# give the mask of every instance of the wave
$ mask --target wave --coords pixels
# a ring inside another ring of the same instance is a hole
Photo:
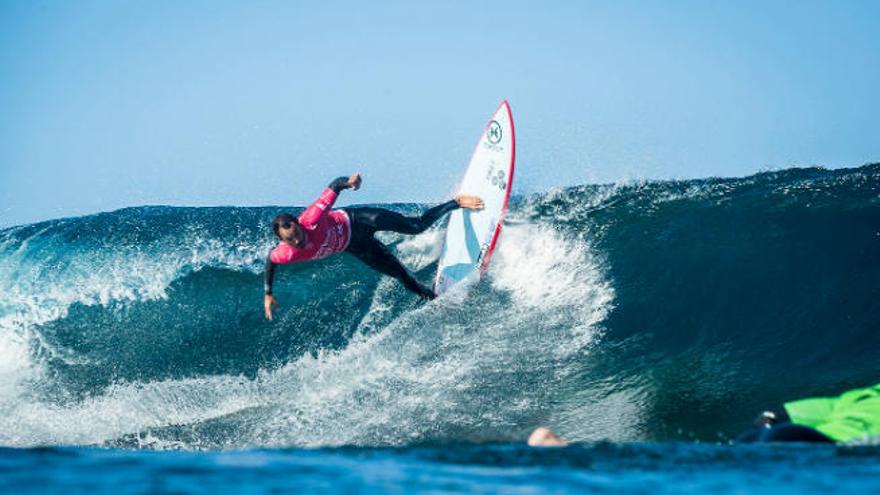
[[[793,169],[741,178],[651,182],[575,187],[514,199],[497,254],[487,276],[468,297],[459,292],[423,305],[393,281],[378,276],[346,254],[279,270],[275,293],[283,306],[273,323],[262,319],[261,265],[273,242],[267,225],[279,208],[201,208],[141,207],[0,230],[0,445],[110,445],[140,448],[237,448],[271,446],[379,445],[520,439],[534,426],[547,423],[574,440],[724,439],[746,427],[756,411],[785,400],[874,383],[880,375],[880,348],[874,335],[880,315],[880,164],[845,170]],[[415,237],[382,234],[403,262],[427,282],[435,269],[442,231],[439,227]],[[389,205],[401,212],[421,211],[421,205]]]

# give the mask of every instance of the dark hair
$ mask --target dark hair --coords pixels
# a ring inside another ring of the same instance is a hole
[[[272,229],[276,237],[280,238],[279,230],[282,224],[287,223],[291,223],[298,224],[297,219],[292,215],[288,213],[282,213],[275,217],[272,222]]]

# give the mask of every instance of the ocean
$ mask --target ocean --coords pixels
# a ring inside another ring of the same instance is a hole
[[[873,440],[850,446],[739,445],[732,442],[761,411],[801,397],[832,395],[880,381],[880,163],[852,169],[788,169],[744,177],[576,186],[515,198],[488,274],[468,296],[460,291],[426,304],[345,254],[278,270],[274,289],[281,307],[272,323],[262,316],[262,266],[273,241],[269,222],[279,211],[299,212],[300,207],[140,207],[0,229],[0,488],[4,491],[149,493],[170,492],[429,492],[578,493],[587,492],[764,493],[880,490],[880,449]],[[379,234],[419,279],[430,282],[442,242],[440,225],[418,236]],[[575,444],[563,449],[534,449],[523,445],[531,429],[545,424]],[[414,215],[430,205],[394,204],[386,207]]]

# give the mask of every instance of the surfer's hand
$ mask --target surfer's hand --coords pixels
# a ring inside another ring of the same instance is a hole
[[[360,188],[362,181],[361,177],[359,173],[354,173],[349,179],[347,184],[352,188],[352,189],[357,190]]]
[[[278,309],[279,306],[275,297],[271,294],[266,294],[264,297],[264,309],[266,318],[271,321],[273,318],[272,312],[272,308]]]
[[[454,198],[458,205],[463,208],[476,210],[481,209],[485,206],[482,199],[476,196],[468,195],[459,195]]]

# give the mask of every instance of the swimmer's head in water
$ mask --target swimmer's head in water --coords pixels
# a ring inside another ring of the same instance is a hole
[[[272,229],[278,239],[295,247],[299,247],[305,243],[305,234],[302,227],[298,222],[296,218],[286,212],[275,217],[272,223]]]

